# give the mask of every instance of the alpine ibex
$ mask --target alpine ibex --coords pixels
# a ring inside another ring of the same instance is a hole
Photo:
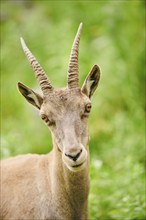
[[[53,149],[48,155],[37,155],[33,154],[23,155],[1,161],[1,168],[1,205],[0,212],[2,220],[84,220],[88,219],[88,212],[89,176],[89,165],[88,132],[87,123],[91,108],[91,98],[98,84],[100,76],[100,70],[98,66],[94,65],[81,88],[79,87],[78,66],[78,51],[82,22],[78,30],[72,47],[68,70],[68,80],[67,87],[62,89],[54,89],[46,74],[36,59],[27,47],[23,39],[21,38],[22,47],[27,58],[32,67],[41,88],[43,96],[38,94],[31,89],[19,82],[18,89],[28,102],[35,106],[39,111],[41,117],[51,131],[53,142]]]

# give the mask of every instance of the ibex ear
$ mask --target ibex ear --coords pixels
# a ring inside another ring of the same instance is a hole
[[[39,109],[40,109],[41,106],[43,102],[43,98],[38,94],[28,87],[19,82],[18,83],[18,88],[20,92],[25,98],[27,101]]]
[[[98,85],[98,84],[100,77],[100,70],[98,66],[96,65],[95,64],[89,73],[86,79],[85,80],[83,85],[81,91],[90,98],[91,98],[91,97],[95,91]]]

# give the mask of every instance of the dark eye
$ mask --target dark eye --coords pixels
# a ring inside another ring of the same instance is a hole
[[[88,113],[90,113],[91,109],[91,104],[89,103],[87,104],[86,104],[85,108],[85,112]]]
[[[48,116],[44,114],[41,114],[41,116],[42,120],[43,120],[50,126],[55,124],[56,123],[52,120],[50,120]]]
[[[82,111],[81,118],[87,118],[88,117],[91,110],[91,104],[89,103],[85,105],[85,108],[83,113]]]
[[[43,114],[41,114],[42,121],[43,119],[46,123],[48,120],[48,119],[47,115]]]

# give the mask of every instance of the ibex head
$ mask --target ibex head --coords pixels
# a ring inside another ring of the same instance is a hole
[[[91,107],[91,97],[97,87],[99,81],[100,75],[100,70],[98,66],[94,65],[81,88],[79,87],[78,66],[78,51],[81,31],[82,27],[82,22],[79,27],[72,47],[69,64],[68,71],[68,83],[66,88],[60,89],[56,89],[55,90],[44,71],[36,59],[27,47],[23,39],[21,38],[22,47],[31,65],[42,90],[43,96],[39,95],[31,89],[21,83],[18,83],[19,90],[26,100],[39,109],[41,117],[47,125],[51,131],[53,139],[54,148],[62,157],[63,163],[69,170],[76,171],[82,170],[86,166],[88,159],[88,135],[87,120],[90,113]]]

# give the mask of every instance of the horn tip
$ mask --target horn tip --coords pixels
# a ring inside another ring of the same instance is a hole
[[[20,41],[23,49],[27,48],[26,47],[26,45],[24,39],[21,37],[20,36]]]
[[[23,37],[20,37],[20,39],[21,45],[24,41]]]
[[[80,22],[79,27],[79,29],[82,29],[83,24],[84,23]]]

